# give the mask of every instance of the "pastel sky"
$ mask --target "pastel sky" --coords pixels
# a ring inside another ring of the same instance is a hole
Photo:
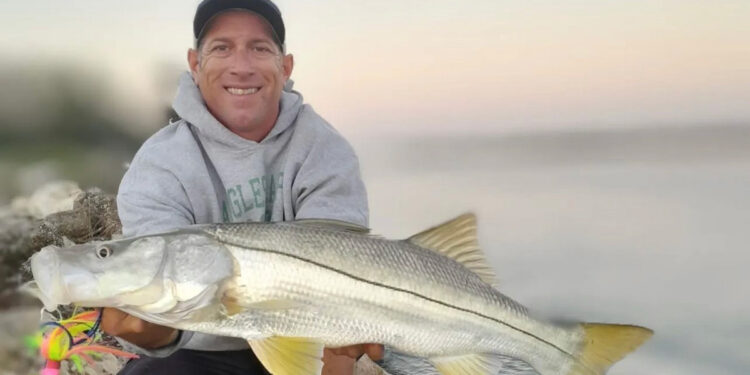
[[[370,133],[473,132],[484,133],[544,129],[735,123],[750,123],[750,1],[744,0],[616,0],[476,0],[469,2],[453,0],[277,0],[287,24],[288,50],[295,55],[294,86],[330,121],[346,132]],[[169,99],[177,70],[185,66],[185,52],[192,42],[191,23],[197,0],[123,1],[99,0],[6,0],[0,3],[0,48],[10,61],[47,65],[70,60],[112,77],[123,97],[148,114]]]

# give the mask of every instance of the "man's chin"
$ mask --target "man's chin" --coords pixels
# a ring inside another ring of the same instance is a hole
[[[264,138],[273,127],[276,121],[270,121],[264,122],[256,116],[244,116],[240,115],[234,117],[229,121],[222,121],[222,123],[227,129],[244,138],[258,142]]]

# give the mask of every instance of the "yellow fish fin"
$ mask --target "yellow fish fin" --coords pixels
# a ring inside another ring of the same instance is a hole
[[[320,375],[322,370],[323,363],[321,359],[323,354],[324,345],[307,338],[275,337],[248,341],[254,353],[269,372],[274,375]]]
[[[250,302],[242,299],[241,292],[236,288],[232,289],[227,289],[221,297],[221,302],[224,312],[227,316],[231,316],[247,310],[285,310],[305,307],[300,302],[286,299],[270,299]]]
[[[653,331],[647,328],[637,326],[608,324],[585,323],[581,325],[585,333],[582,349],[578,356],[578,361],[572,367],[568,375],[600,375],[605,373],[610,366],[638,347],[653,335]]]
[[[477,226],[475,214],[467,213],[447,222],[424,231],[410,237],[407,241],[418,246],[435,251],[454,260],[473,272],[489,285],[497,286],[496,276],[478,245],[476,230]]]
[[[224,312],[227,316],[231,316],[239,313],[244,310],[240,304],[239,300],[235,294],[230,292],[225,292],[221,299],[221,303],[223,307]]]

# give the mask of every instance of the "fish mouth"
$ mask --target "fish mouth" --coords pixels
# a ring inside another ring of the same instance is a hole
[[[21,291],[28,293],[42,301],[46,310],[51,311],[55,310],[58,305],[66,305],[72,303],[71,299],[59,274],[60,264],[59,258],[56,254],[57,246],[49,246],[44,248],[32,256],[30,263],[33,280],[26,283],[21,287]]]

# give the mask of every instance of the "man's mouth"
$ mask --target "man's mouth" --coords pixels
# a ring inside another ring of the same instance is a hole
[[[247,95],[251,95],[257,93],[260,89],[259,87],[245,88],[227,87],[226,90],[232,95],[242,96]]]

